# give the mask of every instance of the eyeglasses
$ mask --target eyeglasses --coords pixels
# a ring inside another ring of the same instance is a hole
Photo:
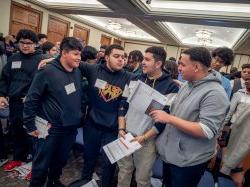
[[[34,44],[33,42],[29,42],[19,41],[19,44],[24,45],[30,46]]]

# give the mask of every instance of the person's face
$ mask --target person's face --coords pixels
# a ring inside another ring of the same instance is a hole
[[[100,57],[104,57],[105,53],[105,49],[100,48],[100,49],[97,54],[97,59],[102,58]]]
[[[249,90],[250,90],[250,81],[249,76],[248,78],[245,82],[246,89]]]
[[[224,66],[225,66],[224,62],[220,57],[216,56],[213,58],[212,57],[211,68],[213,69],[217,71],[218,71]]]
[[[64,50],[62,52],[62,58],[64,58],[66,63],[68,67],[73,68],[77,68],[79,66],[81,58],[81,51],[77,50],[72,50],[68,51]]]
[[[241,73],[241,77],[243,80],[247,80],[245,79],[250,76],[250,68],[244,68],[245,69],[242,69]]]
[[[55,46],[53,47],[49,50],[49,55],[53,57],[54,56],[57,54],[57,50]]]
[[[128,57],[124,57],[124,62],[123,66],[126,66],[128,62]]]
[[[41,38],[39,41],[39,42],[41,45],[45,43],[46,41],[47,43],[47,38]]]
[[[194,79],[195,74],[197,71],[196,63],[192,62],[190,58],[190,55],[184,54],[182,54],[179,63],[178,69],[181,74],[183,79],[189,81],[193,81]]]
[[[147,53],[144,54],[144,58],[142,62],[142,69],[144,74],[153,75],[155,71],[161,68],[162,62],[160,61],[156,61],[155,58],[154,58],[152,53],[147,52]]]
[[[57,48],[58,51],[60,48],[60,42],[56,42],[56,43],[55,47]]]
[[[36,44],[32,41],[29,39],[22,39],[22,37],[19,41],[19,48],[22,53],[27,54],[33,53],[35,52],[35,48]]]
[[[106,60],[109,67],[114,71],[118,71],[122,69],[124,65],[124,51],[122,50],[116,49],[114,49],[112,50],[110,55],[105,56],[105,60]]]

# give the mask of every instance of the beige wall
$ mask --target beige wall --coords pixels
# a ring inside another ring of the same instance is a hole
[[[144,52],[148,47],[155,46],[160,46],[165,48],[166,50],[166,45],[165,45],[158,43],[153,43],[136,41],[125,40],[124,43],[124,48],[127,53],[128,53],[134,50],[140,50],[143,54]]]
[[[3,33],[3,37],[4,36],[8,35],[9,31],[9,27],[10,11],[11,1],[9,0],[0,0],[0,15],[1,13],[0,20],[0,33]]]

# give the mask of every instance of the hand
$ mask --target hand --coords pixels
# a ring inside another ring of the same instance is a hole
[[[155,110],[151,112],[150,113],[149,115],[153,118],[155,122],[165,123],[169,123],[169,121],[170,115],[165,112],[161,110]]]
[[[4,108],[8,106],[9,105],[8,100],[4,97],[0,97],[0,108]]]
[[[26,99],[26,95],[25,97],[21,98],[23,103],[24,103]]]
[[[124,130],[119,130],[119,134],[118,132],[119,137],[121,137],[125,139],[126,131]]]
[[[38,66],[38,70],[39,70],[43,67],[46,66],[47,63],[52,61],[53,59],[54,61],[54,58],[51,58],[47,59],[41,60]]]
[[[142,144],[142,143],[146,142],[144,141],[146,140],[144,135],[140,135],[142,136],[137,136],[132,140],[130,141],[133,142],[138,141],[138,143]]]
[[[28,134],[34,137],[38,137],[39,135],[39,131],[37,130],[35,130],[31,132]]]
[[[237,187],[242,187],[243,186],[244,178],[244,172],[243,171],[241,172],[233,173],[231,176],[233,180]]]

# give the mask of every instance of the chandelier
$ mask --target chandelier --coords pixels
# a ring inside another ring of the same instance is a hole
[[[212,32],[208,30],[204,29],[197,31],[196,32],[196,36],[198,39],[198,43],[203,46],[207,46],[207,45],[212,43],[212,39],[211,38]]]

